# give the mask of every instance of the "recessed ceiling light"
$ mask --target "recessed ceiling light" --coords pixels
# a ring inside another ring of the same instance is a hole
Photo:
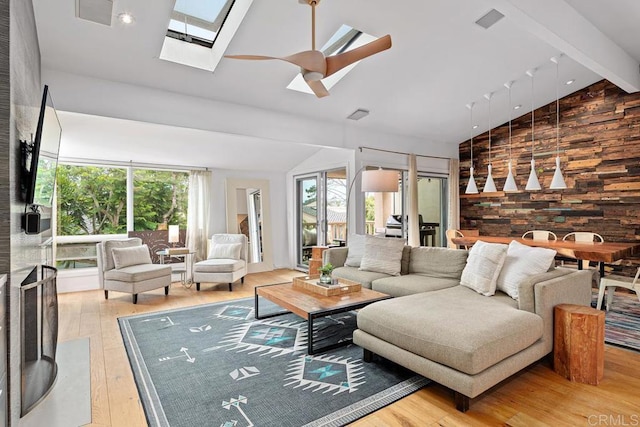
[[[567,85],[570,85],[575,82],[575,79],[571,79],[567,81],[566,82],[565,84]]]
[[[516,110],[517,110],[521,108],[523,106],[519,104],[513,107],[515,111]]]
[[[132,24],[135,20],[134,16],[129,13],[120,13],[118,16],[119,21],[124,24]]]
[[[474,129],[478,128],[478,125],[474,125],[473,128]]]

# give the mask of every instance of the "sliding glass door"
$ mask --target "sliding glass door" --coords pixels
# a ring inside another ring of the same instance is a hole
[[[333,244],[338,245],[345,241],[346,219],[346,169],[342,168],[335,170],[324,171],[297,177],[295,178],[296,198],[296,230],[297,256],[296,263],[299,268],[307,268],[313,246]]]

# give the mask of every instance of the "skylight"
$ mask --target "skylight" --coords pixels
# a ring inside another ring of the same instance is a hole
[[[352,50],[377,39],[378,38],[343,24],[338,30],[320,50],[327,56],[335,55]],[[321,80],[328,91],[360,62],[358,61],[348,66],[328,77]],[[305,81],[299,72],[286,88],[314,95]]]
[[[210,71],[214,70],[245,15],[253,0],[176,0],[171,16],[160,56],[162,59]]]

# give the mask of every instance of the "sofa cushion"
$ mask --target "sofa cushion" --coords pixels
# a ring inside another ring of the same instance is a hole
[[[410,274],[402,276],[391,276],[377,279],[372,282],[372,289],[396,297],[437,290],[460,285],[458,279],[435,277],[419,274]]]
[[[343,266],[360,267],[361,261],[364,254],[365,236],[361,235],[354,234],[348,236],[348,251],[347,258]]]
[[[130,247],[114,248],[111,250],[114,262],[115,269],[121,269],[129,266],[143,264],[151,264],[152,262],[148,246],[144,243],[143,245]]]
[[[505,259],[508,246],[504,244],[497,244],[489,243],[478,240],[473,246],[469,252],[467,263],[463,270],[460,281],[462,285],[468,287],[485,296],[490,296],[495,293],[497,280]]]
[[[151,264],[139,264],[117,269],[109,270],[104,273],[105,280],[110,280],[126,282],[139,282],[152,279],[159,278],[164,276],[171,275],[171,268],[169,265]]]
[[[357,317],[358,328],[369,334],[422,357],[471,375],[477,374],[503,360],[527,348],[541,338],[543,333],[543,321],[541,316],[514,308],[517,302],[506,296],[499,298],[485,298],[467,287],[457,286],[450,288],[377,302],[359,310]]]
[[[364,253],[361,261],[360,270],[373,272],[384,273],[390,275],[400,275],[402,267],[402,257],[405,244],[404,239],[390,238],[385,238],[366,235],[365,238]]]
[[[372,285],[372,281],[382,278],[389,277],[389,275],[382,273],[367,271],[363,271],[353,267],[338,267],[333,270],[332,275],[333,278],[341,278],[353,281],[360,283],[363,287],[371,289]]]
[[[436,247],[412,247],[409,268],[409,274],[424,274],[432,277],[450,279],[460,280],[462,272],[466,264],[468,255],[468,251],[464,250],[440,248]]]
[[[246,264],[244,260],[240,259],[239,260],[231,259],[208,259],[203,261],[197,262],[194,266],[194,271],[202,273],[227,273],[237,271],[245,267]]]
[[[118,248],[133,247],[142,245],[142,240],[139,238],[127,238],[129,239],[112,240],[108,240],[103,243],[103,248],[104,248],[102,260],[102,265],[103,271],[111,270],[115,268],[115,265],[112,253],[113,248]]]
[[[519,298],[518,287],[521,282],[531,276],[541,274],[548,271],[553,262],[557,252],[555,250],[538,247],[531,247],[520,243],[514,240],[509,244],[505,261],[497,281],[497,289],[502,291],[515,299]]]
[[[241,252],[242,247],[242,243],[215,243],[211,245],[211,247],[208,256],[209,259],[228,259],[239,260]]]

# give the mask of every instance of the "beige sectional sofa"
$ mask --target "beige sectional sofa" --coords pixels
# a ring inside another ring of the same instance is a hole
[[[396,297],[372,304],[358,311],[357,321],[358,327],[353,336],[354,343],[364,348],[364,360],[370,362],[376,354],[414,371],[453,390],[457,409],[466,412],[470,400],[551,352],[553,348],[553,306],[563,303],[589,305],[591,297],[591,272],[551,267],[549,271],[528,277],[518,284],[518,300],[498,291],[490,298],[460,284],[461,276],[466,264],[468,251],[425,247],[413,248],[405,247],[402,259],[403,268],[399,276],[360,270],[356,267],[343,266],[348,254],[348,248],[334,248],[326,250],[323,255],[324,262],[330,262],[335,266],[334,277],[342,277],[361,282],[364,286]]]

